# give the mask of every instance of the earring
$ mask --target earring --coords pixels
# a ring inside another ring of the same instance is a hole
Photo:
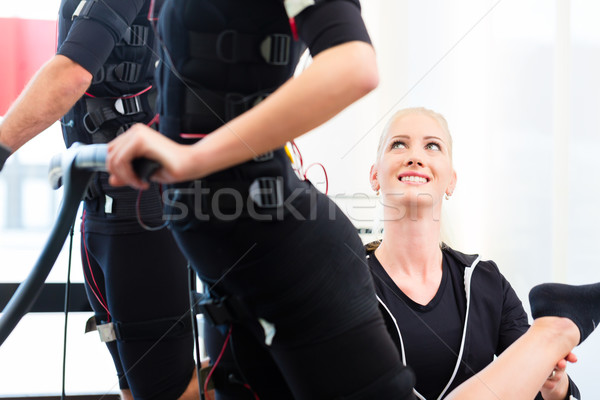
[[[450,196],[447,192],[445,195],[445,199],[448,200],[450,200],[451,193]]]
[[[376,196],[379,196],[380,195],[380,191],[379,188],[376,192]]]

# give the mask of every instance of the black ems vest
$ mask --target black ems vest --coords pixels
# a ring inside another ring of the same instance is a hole
[[[161,88],[159,106],[161,132],[172,139],[182,143],[191,143],[186,138],[207,134],[255,105],[280,86],[291,77],[304,45],[293,39],[287,15],[280,0],[166,0],[157,26],[162,45],[161,54],[162,61],[158,67],[157,84]]]
[[[148,0],[102,67],[95,74],[91,85],[87,92],[63,118],[63,136],[68,147],[75,141],[86,143],[106,143],[137,122],[148,123],[155,115],[156,90],[152,87],[157,57],[154,49],[154,33],[151,23],[148,19],[148,11],[151,4]],[[95,19],[110,26],[116,24],[116,19],[100,0],[79,1],[75,0],[63,0],[59,20],[59,46],[66,38],[74,18],[74,13],[79,17]],[[89,15],[92,7],[96,7],[93,16]]]

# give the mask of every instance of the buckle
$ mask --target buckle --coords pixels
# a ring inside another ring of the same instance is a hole
[[[237,47],[238,37],[238,33],[233,30],[225,30],[218,35],[216,43],[216,49],[217,55],[223,62],[230,63],[235,63],[239,61],[239,56],[236,51]],[[229,49],[230,54],[226,54],[225,49]]]
[[[271,34],[262,41],[260,45],[260,52],[262,56],[268,64],[279,66],[286,65],[289,63],[290,44],[291,40],[290,35],[278,34]]]
[[[273,150],[253,158],[254,161],[257,162],[263,162],[268,161],[274,158],[274,154]]]
[[[128,45],[137,47],[145,45],[147,41],[148,35],[148,28],[144,26],[140,25],[132,25],[127,30],[122,38],[123,42]]]
[[[88,133],[92,134],[98,131],[100,127],[94,122],[92,117],[89,112],[84,115],[83,120],[83,124]]]
[[[88,16],[91,9],[95,2],[95,0],[83,0],[79,2],[79,3],[71,17],[72,22],[75,18],[80,16],[84,18]]]
[[[111,342],[117,340],[117,336],[114,323],[110,322],[112,323],[101,324],[103,325],[97,325],[96,327],[99,333],[101,341],[104,342]]]
[[[241,321],[250,317],[250,315],[244,303],[238,297],[227,297],[213,298],[201,293],[193,292],[192,294],[195,305],[193,312],[196,314],[201,314],[214,326],[229,324]]]
[[[283,206],[283,179],[280,177],[261,177],[263,178],[258,178],[253,181],[249,188],[249,196],[256,205],[263,208],[275,208]]]
[[[138,80],[141,70],[141,65],[136,63],[130,62],[123,62],[116,66],[113,72],[116,78],[120,81],[128,83],[134,83]]]
[[[125,132],[135,124],[133,123],[127,123],[119,127],[119,128],[116,133],[116,136],[118,136],[123,133]]]
[[[123,115],[130,115],[140,113],[142,110],[142,105],[139,96],[124,98],[120,98],[115,101],[114,106],[116,111]]]

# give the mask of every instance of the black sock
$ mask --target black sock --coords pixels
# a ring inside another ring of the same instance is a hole
[[[580,332],[580,343],[584,341],[593,331],[600,322],[600,283],[577,286],[553,283],[547,283],[536,286],[532,288],[529,294],[530,303],[533,319],[548,316],[555,316],[568,318],[576,324]]]

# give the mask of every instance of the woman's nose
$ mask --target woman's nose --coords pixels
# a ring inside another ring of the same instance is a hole
[[[417,165],[415,166],[423,167],[424,164],[423,163],[419,158],[415,157],[410,157],[407,162],[407,166],[412,166]]]

